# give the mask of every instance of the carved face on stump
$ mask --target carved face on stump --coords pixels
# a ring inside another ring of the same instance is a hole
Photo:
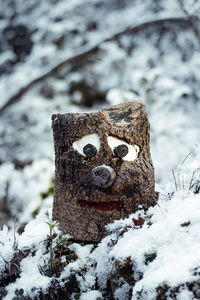
[[[146,209],[155,203],[154,180],[154,173],[150,154],[149,143],[149,124],[144,105],[139,102],[131,102],[105,108],[98,113],[82,114],[73,113],[63,114],[56,114],[52,116],[56,159],[56,167],[55,188],[53,212],[53,218],[59,222],[61,230],[65,233],[69,233],[75,240],[97,242],[106,234],[105,225],[117,219],[128,217],[132,213],[138,210],[138,206],[142,207]]]

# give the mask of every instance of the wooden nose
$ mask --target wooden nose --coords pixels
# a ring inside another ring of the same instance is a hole
[[[114,170],[110,167],[105,165],[101,165],[103,166],[98,166],[93,169],[91,173],[92,178],[93,182],[93,184],[99,187],[106,188],[112,184],[116,176],[116,174]]]

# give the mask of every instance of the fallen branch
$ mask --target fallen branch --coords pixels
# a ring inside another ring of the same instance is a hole
[[[28,84],[23,87],[16,93],[8,99],[5,103],[0,109],[0,115],[10,106],[16,103],[20,98],[21,97],[35,85],[53,74],[64,66],[68,64],[72,63],[76,60],[80,59],[90,54],[95,52],[95,50],[98,50],[98,45],[97,45],[93,47],[76,55],[64,60],[51,69],[45,73],[29,82]]]
[[[14,104],[18,102],[21,97],[34,86],[38,83],[49,77],[61,68],[78,60],[86,57],[90,54],[97,52],[100,48],[101,45],[106,42],[115,40],[125,34],[131,34],[139,32],[139,31],[154,25],[160,25],[166,23],[176,24],[177,23],[181,23],[181,22],[188,25],[191,25],[189,20],[187,18],[183,17],[173,17],[171,18],[166,18],[155,20],[150,21],[131,27],[127,27],[126,29],[116,33],[110,37],[106,38],[101,41],[96,45],[91,47],[91,48],[84,50],[74,56],[67,58],[62,61],[45,73],[31,81],[23,87],[7,100],[4,105],[0,108],[0,115],[9,107]]]
[[[179,5],[181,9],[185,15],[189,22],[190,22],[193,29],[195,35],[198,41],[200,47],[200,32],[198,27],[196,23],[196,17],[193,17],[195,16],[189,14],[189,13],[185,8],[183,3],[182,0],[178,0]]]

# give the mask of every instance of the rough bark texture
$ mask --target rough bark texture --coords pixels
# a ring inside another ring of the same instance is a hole
[[[76,113],[60,114],[56,114],[52,116],[55,148],[55,163],[56,167],[55,182],[55,189],[53,211],[53,219],[58,221],[63,232],[71,235],[75,240],[93,242],[99,242],[106,234],[105,225],[117,219],[128,217],[132,213],[138,210],[138,205],[146,209],[156,202],[154,187],[154,171],[150,154],[149,141],[149,124],[145,110],[145,106],[140,102],[130,102],[108,107],[97,113],[90,113],[80,114]],[[108,144],[108,136],[115,137],[131,145],[137,145],[139,149],[138,157],[133,161],[127,161],[123,158],[117,157]],[[100,148],[96,155],[91,157],[85,157],[72,147],[74,142],[89,134],[97,133],[100,139]],[[116,175],[114,180],[110,186],[104,188],[95,185],[91,175],[94,168],[103,165],[110,166]]]

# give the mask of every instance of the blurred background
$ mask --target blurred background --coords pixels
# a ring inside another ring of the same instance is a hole
[[[16,219],[21,228],[39,212],[42,207],[52,207],[54,167],[54,152],[51,125],[51,114],[56,113],[94,111],[104,106],[141,99],[145,103],[151,125],[151,150],[155,171],[157,186],[165,193],[170,191],[169,185],[173,182],[172,169],[176,171],[187,156],[188,174],[192,174],[194,169],[200,167],[200,91],[200,0],[161,0],[157,1],[153,0],[42,0],[0,0],[0,175],[0,227],[4,224],[11,226]]]

